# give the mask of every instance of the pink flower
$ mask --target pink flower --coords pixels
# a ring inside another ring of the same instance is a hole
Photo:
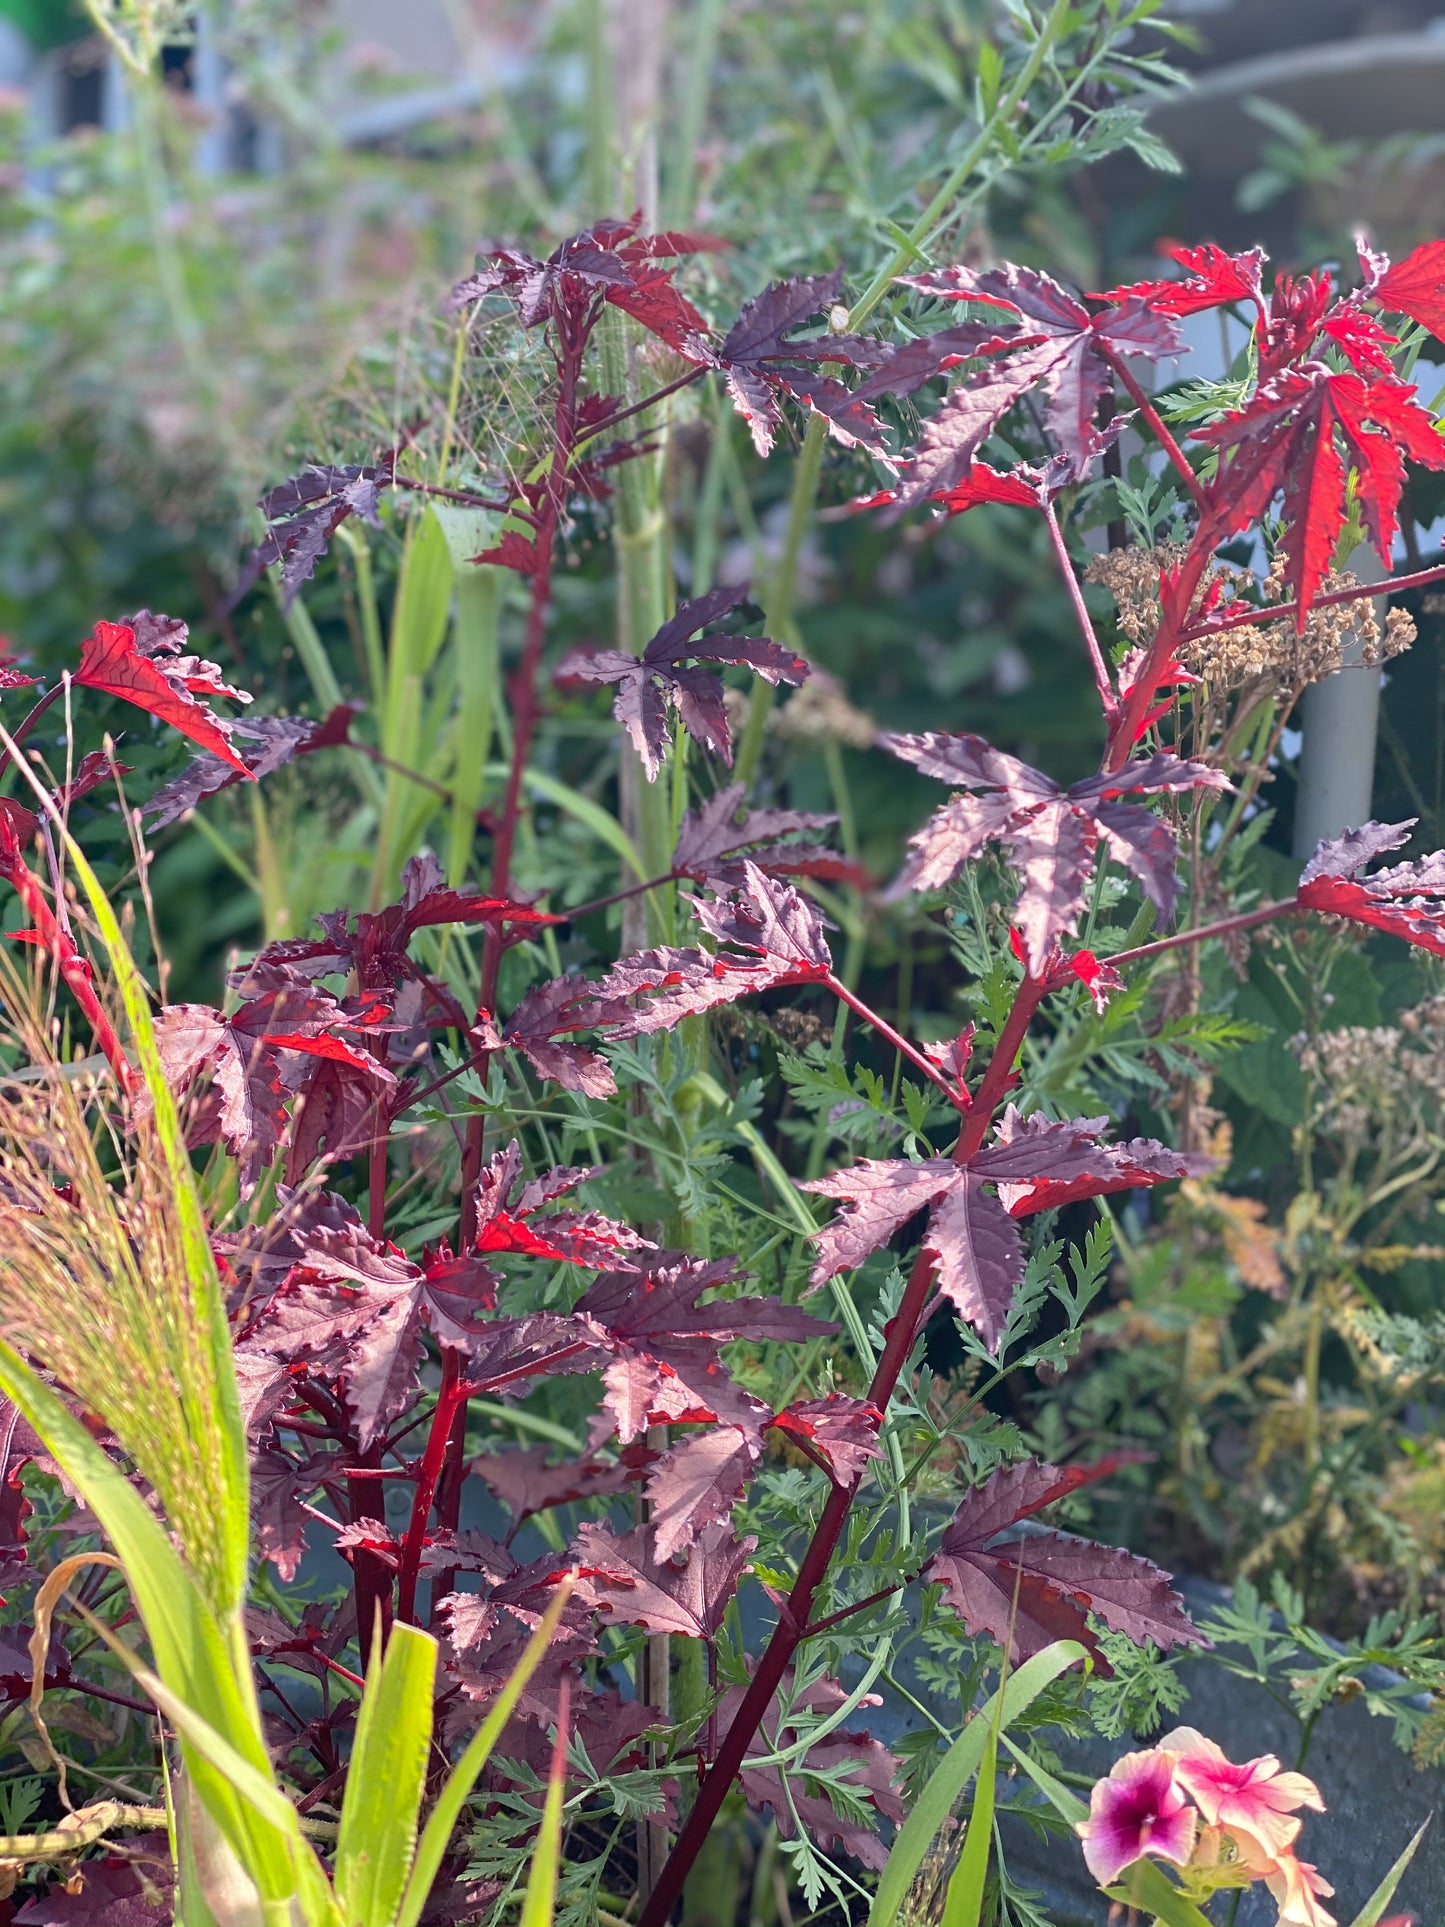
[[[1167,1735],[1160,1744],[1178,1755],[1177,1776],[1180,1783],[1195,1800],[1208,1824],[1220,1826],[1236,1837],[1255,1842],[1265,1857],[1276,1860],[1288,1852],[1300,1832],[1301,1821],[1291,1816],[1300,1805],[1325,1810],[1317,1786],[1303,1774],[1282,1770],[1276,1756],[1265,1755],[1238,1766],[1230,1762],[1217,1744],[1191,1728],[1182,1727]]]
[[[1101,1887],[1111,1886],[1123,1869],[1147,1854],[1183,1865],[1189,1859],[1195,1840],[1197,1816],[1175,1781],[1176,1756],[1165,1749],[1159,1748],[1125,1755],[1092,1790],[1089,1821],[1078,1824],[1086,1863]]]
[[[1335,1917],[1319,1904],[1318,1895],[1333,1895],[1334,1889],[1318,1873],[1314,1867],[1297,1859],[1293,1853],[1283,1853],[1278,1859],[1273,1870],[1265,1876],[1266,1887],[1279,1905],[1278,1927],[1338,1927]]]

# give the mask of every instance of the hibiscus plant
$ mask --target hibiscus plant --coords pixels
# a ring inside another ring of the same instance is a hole
[[[36,1618],[41,1685],[154,1701],[178,1737],[207,1838],[240,1862],[264,1920],[477,1919],[521,1889],[542,1810],[574,1827],[571,1905],[636,1905],[640,1927],[663,1927],[740,1803],[769,1811],[808,1899],[854,1896],[937,1757],[934,1734],[904,1757],[849,1721],[912,1640],[965,1698],[1073,1641],[1049,1703],[1076,1709],[1111,1676],[1200,1637],[1165,1571],[1067,1528],[1099,1482],[1139,1476],[1133,1454],[1051,1465],[988,1402],[1012,1373],[1067,1369],[1106,1276],[1112,1213],[1214,1168],[1205,1143],[1125,1134],[1049,1080],[1051,1050],[1107,1053],[1160,961],[1319,913],[1445,956],[1445,853],[1398,859],[1411,825],[1365,823],[1318,848],[1289,895],[1222,904],[1180,887],[1179,846],[1212,854],[1251,820],[1289,704],[1243,729],[1214,670],[1248,636],[1280,652],[1349,621],[1377,653],[1407,640],[1344,567],[1362,541],[1390,568],[1407,466],[1445,469],[1445,442],[1406,374],[1427,335],[1445,333],[1445,243],[1270,285],[1261,254],[1180,247],[1163,277],[1084,297],[1035,268],[953,265],[900,275],[908,321],[871,333],[840,272],[778,281],[714,326],[676,282],[707,237],[645,231],[638,218],[598,222],[544,256],[498,245],[453,292],[458,364],[504,337],[531,390],[513,441],[456,487],[400,436],[361,463],[310,465],[264,498],[267,531],[240,583],[295,605],[334,544],[361,570],[382,522],[402,540],[392,646],[372,693],[392,732],[381,751],[357,702],[312,717],[231,715],[248,698],[163,615],[102,622],[3,740],[0,871],[21,905],[36,975],[14,974],[11,1067],[65,1088],[54,1122],[19,1097],[5,1129],[8,1457],[14,1576],[27,1556],[25,1463],[63,1471],[119,1552],[155,1661],[131,1677],[123,1587],[79,1574],[71,1645],[45,1658],[53,1592]],[[856,483],[851,513],[900,528],[1001,503],[1041,518],[1098,697],[1097,768],[1065,783],[963,729],[878,735],[877,751],[945,790],[885,893],[817,813],[783,806],[733,744],[760,741],[775,690],[811,675],[796,637],[759,634],[745,587],[696,582],[632,648],[552,647],[570,562],[663,434],[669,397],[709,386],[744,419],[760,457],[800,418],[808,450],[831,438]],[[170,1003],[144,985],[72,828],[125,774],[109,741],[52,781],[31,758],[53,703],[81,717],[93,692],[189,736],[198,757],[127,818],[143,878],[147,836],[305,758],[353,772],[376,846],[371,895],[234,963],[224,1004]],[[1104,1885],[1144,1854],[1185,1868],[1197,1894],[1259,1875],[1293,1922],[1328,1919],[1293,1840],[1314,1788],[1266,1760],[1238,1770],[1187,1728],[1115,1769],[1083,1834]],[[1124,451],[1174,496],[1170,543],[1144,558],[1145,614],[1111,642],[1086,600],[1068,518]],[[970,1019],[929,1037],[867,996],[830,932],[902,900],[955,962]],[[1246,320],[1251,342],[1235,374],[1174,421],[1149,372],[1185,352],[1180,318],[1215,308]],[[405,1769],[410,1826],[425,1795],[442,1817],[376,1871],[357,1830],[381,1819],[388,1693],[426,1702]],[[519,614],[505,692],[458,659],[455,688],[427,681],[452,600]],[[194,1485],[137,1422],[177,1330],[206,1362],[174,1395],[213,1456]],[[549,711],[601,731],[610,700],[615,812],[538,758]],[[537,814],[547,807],[593,835],[616,868],[591,902],[539,871]],[[123,1280],[136,1373],[104,1369],[70,1329],[103,1302],[106,1271]],[[971,1373],[961,1396],[933,1375],[925,1348],[949,1324]],[[63,1261],[68,1218],[97,1259],[88,1297]],[[985,1815],[968,1878],[1003,1891]],[[324,1598],[291,1590],[323,1556],[345,1581]],[[762,1113],[780,1065],[798,1100],[785,1118]],[[51,1045],[53,1009],[83,1041],[75,1064]],[[228,1522],[225,1548],[207,1545],[197,1492]],[[426,758],[456,703],[443,781]],[[870,1655],[861,1685],[841,1672],[852,1641]],[[359,619],[363,650],[380,648],[375,603]],[[161,1505],[173,1543],[117,1467]],[[205,1888],[191,1851],[181,1904]],[[424,833],[447,811],[446,860]]]

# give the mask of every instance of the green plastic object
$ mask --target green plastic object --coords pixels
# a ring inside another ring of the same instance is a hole
[[[42,52],[85,36],[88,28],[82,9],[70,0],[0,0],[0,19],[7,20],[17,27],[34,49]]]

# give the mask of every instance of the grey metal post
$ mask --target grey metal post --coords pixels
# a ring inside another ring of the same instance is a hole
[[[1307,860],[1320,840],[1331,838],[1370,819],[1382,670],[1355,662],[1307,690],[1301,708],[1303,743],[1300,757],[1293,854]],[[1350,560],[1355,573],[1364,581],[1381,581],[1386,574],[1372,548],[1362,546]],[[1383,624],[1386,602],[1382,597],[1375,604],[1377,619]]]

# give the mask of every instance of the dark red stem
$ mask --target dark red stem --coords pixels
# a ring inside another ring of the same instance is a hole
[[[869,1006],[856,996],[842,980],[830,973],[825,980],[828,987],[843,1003],[866,1023],[944,1094],[957,1110],[967,1111],[970,1101],[957,1085],[950,1082],[937,1066]]]
[[[1203,486],[1184,452],[1164,422],[1153,402],[1122,358],[1101,347],[1100,351],[1159,441],[1182,479],[1201,514],[1206,511],[1207,497]]]
[[[1314,596],[1309,604],[1310,610],[1368,598],[1386,597],[1400,591],[1445,580],[1445,564],[1438,564],[1406,575]],[[1298,602],[1264,607],[1184,630],[1181,640],[1204,640],[1240,627],[1296,618],[1299,612]]]
[[[16,749],[20,746],[45,712],[63,692],[66,683],[63,678],[58,681],[38,699],[11,735],[11,743]],[[0,775],[11,764],[11,750],[3,747],[0,751]]]
[[[407,1533],[399,1562],[397,1616],[404,1622],[414,1624],[417,1581],[431,1507],[452,1441],[452,1424],[458,1408],[465,1406],[465,1388],[461,1381],[461,1358],[456,1349],[449,1347],[442,1351],[441,1381],[417,1479]],[[439,1589],[434,1589],[434,1597],[442,1596]]]
[[[709,371],[706,366],[698,366],[636,402],[619,409],[598,423],[588,425],[581,445],[589,444],[621,422],[653,407],[673,394],[693,384]]]
[[[1304,908],[1294,899],[1284,899],[1208,924],[1192,927],[1134,948],[1116,953],[1106,960],[1112,966],[1139,961],[1172,949],[1241,931],[1298,911]]]
[[[0,872],[14,887],[35,931],[39,947],[50,955],[61,978],[71,992],[90,1025],[98,1048],[102,1051],[124,1096],[133,1095],[135,1079],[114,1027],[96,991],[90,965],[55,916],[41,884],[18,854],[0,862]]]
[[[847,1483],[835,1485],[799,1567],[797,1577],[741,1703],[718,1747],[717,1754],[639,1919],[638,1927],[666,1927],[686,1880],[714,1824],[751,1744],[810,1624],[812,1601],[827,1572],[862,1478],[861,1473]],[[971,1105],[953,1156],[964,1163],[980,1148],[994,1110],[1013,1083],[1015,1061],[1044,991],[1042,980],[1025,977]],[[886,1328],[885,1342],[866,1399],[885,1412],[915,1343],[932,1287],[934,1260],[925,1249],[914,1262],[898,1311]]]
[[[1043,512],[1060,570],[1088,651],[1106,725],[1113,723],[1119,707],[1107,666],[1090,617],[1065,539],[1052,503],[1045,503]]]
[[[357,1634],[364,1672],[368,1666],[379,1618],[381,1636],[384,1644],[392,1621],[392,1573],[387,1561],[364,1546],[356,1546],[352,1553],[354,1598],[357,1617]],[[382,1484],[368,1479],[348,1480],[350,1518],[353,1523],[378,1522],[385,1525],[385,1502]],[[361,1469],[375,1469],[382,1449],[378,1443],[360,1458]]]

